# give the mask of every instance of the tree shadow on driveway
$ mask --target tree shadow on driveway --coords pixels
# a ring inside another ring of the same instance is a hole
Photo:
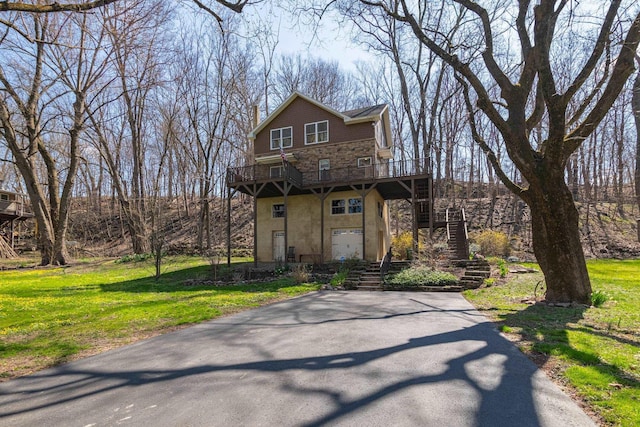
[[[140,402],[147,395],[187,387],[190,398],[199,395],[208,402],[220,402],[240,394],[247,396],[243,407],[259,425],[380,425],[384,416],[393,424],[489,425],[494,426],[584,425],[589,419],[540,373],[537,368],[458,295],[454,305],[433,300],[428,294],[398,293],[376,297],[318,293],[211,322],[183,331],[159,337],[125,348],[0,385],[0,416],[6,417],[12,425],[22,425],[33,416],[44,417],[61,409],[80,418],[105,410],[105,402],[125,393],[134,394]],[[227,425],[238,405],[208,409],[194,401],[201,411],[213,411],[218,417],[208,425]],[[284,415],[293,404],[306,402],[316,410],[300,415]],[[269,398],[275,403],[266,408],[255,406],[251,398]],[[246,375],[257,378],[247,384],[236,379]],[[391,415],[385,410],[390,404],[397,412]],[[418,408],[409,409],[407,403],[418,403]],[[193,358],[187,363],[182,359],[185,354]],[[189,424],[188,420],[180,419],[175,422]],[[192,363],[205,358],[207,363]],[[317,346],[325,341],[332,345]],[[244,419],[245,426],[254,424]],[[145,360],[153,361],[154,369]]]

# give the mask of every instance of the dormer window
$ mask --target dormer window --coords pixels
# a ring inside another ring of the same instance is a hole
[[[328,142],[329,139],[328,134],[328,121],[322,121],[318,122],[305,124],[305,145],[320,143]]]
[[[271,150],[277,150],[281,148],[291,148],[293,144],[292,141],[292,127],[283,127],[285,128],[271,129]]]

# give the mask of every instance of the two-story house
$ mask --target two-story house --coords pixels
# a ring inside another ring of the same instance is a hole
[[[391,140],[389,111],[386,104],[342,112],[337,111],[296,91],[248,135],[254,143],[254,163],[248,166],[229,168],[227,183],[230,197],[237,191],[254,196],[254,254],[256,262],[287,261],[322,263],[329,260],[357,258],[373,261],[381,259],[390,248],[390,233],[388,200],[407,199],[414,205],[414,238],[418,228],[431,228],[432,182],[427,160],[394,161]]]

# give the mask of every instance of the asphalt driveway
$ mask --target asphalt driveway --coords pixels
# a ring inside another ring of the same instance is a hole
[[[589,426],[595,424],[531,362],[496,331],[492,325],[458,294],[387,292],[319,292],[181,330],[29,376],[0,384],[0,426],[102,426],[106,425],[157,426],[525,426]]]

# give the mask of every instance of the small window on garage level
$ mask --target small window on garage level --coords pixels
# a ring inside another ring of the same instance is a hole
[[[350,198],[349,201],[349,214],[355,214],[362,213],[362,199],[360,198]]]
[[[337,200],[332,200],[331,205],[331,214],[334,215],[346,214],[345,204],[345,200],[343,199],[339,199]]]
[[[283,218],[285,215],[285,209],[284,204],[275,204],[273,205],[272,206],[272,218]]]

